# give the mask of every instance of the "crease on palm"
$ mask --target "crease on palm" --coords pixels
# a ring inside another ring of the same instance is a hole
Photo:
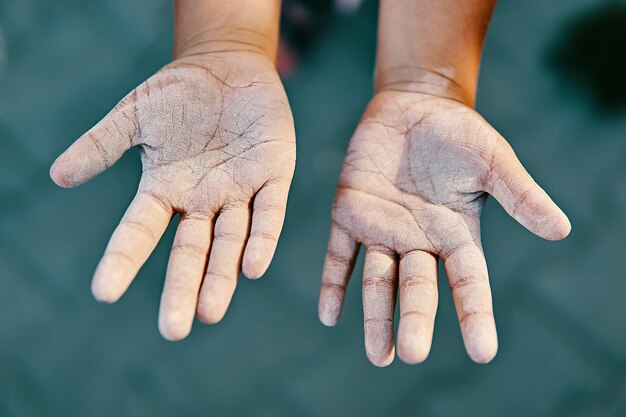
[[[94,276],[92,290],[97,299],[113,303],[123,294],[156,245],[174,214],[180,212],[181,218],[172,247],[161,303],[159,327],[164,337],[175,341],[189,334],[196,311],[201,321],[211,324],[221,320],[230,302],[240,269],[249,277],[258,278],[263,274],[271,261],[282,226],[288,191],[295,163],[295,144],[292,118],[286,96],[273,66],[267,59],[251,53],[233,53],[184,58],[165,67],[124,98],[105,118],[74,143],[53,165],[50,176],[62,187],[72,187],[83,183],[111,166],[132,146],[140,147],[143,171],[136,196],[112,236]]]
[[[471,109],[451,100],[413,93],[385,92],[375,95],[349,144],[335,199],[328,252],[323,273],[319,307],[320,320],[327,325],[334,325],[339,319],[348,282],[361,244],[366,246],[363,292],[366,350],[368,358],[376,365],[385,366],[393,360],[396,344],[400,358],[409,363],[424,361],[430,350],[436,307],[437,258],[443,259],[455,303],[466,349],[476,362],[489,362],[497,351],[497,341],[487,269],[480,241],[480,213],[487,195],[493,195],[509,214],[533,232],[547,239],[561,239],[569,233],[570,226],[566,217],[524,170],[510,147],[486,121]],[[400,319],[397,344],[393,334],[396,288],[381,291],[377,283],[395,283],[400,292]]]

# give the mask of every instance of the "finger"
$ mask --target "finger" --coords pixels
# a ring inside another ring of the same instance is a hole
[[[321,322],[327,326],[334,326],[338,321],[342,311],[347,285],[355,263],[359,248],[359,244],[353,240],[345,230],[335,222],[333,222],[331,228],[328,247],[323,270],[321,287],[318,308],[318,314]]]
[[[185,338],[191,330],[198,300],[198,294],[206,266],[212,233],[212,219],[208,217],[193,217],[183,216],[178,227],[170,255],[163,293],[162,293],[159,318],[159,329],[164,338],[171,340],[179,340]]]
[[[137,130],[137,123],[135,113],[135,96],[132,92],[126,97],[108,114],[97,124],[77,140],[62,154],[56,160],[51,167],[50,176],[57,185],[66,188],[77,186],[91,179],[114,164],[131,146],[131,142]]]
[[[284,221],[289,185],[289,181],[275,181],[267,184],[257,192],[254,200],[253,213],[250,234],[244,254],[242,266],[243,272],[248,278],[256,279],[262,276],[268,268],[273,257]]]
[[[127,289],[132,281],[155,247],[167,227],[173,212],[154,197],[143,193],[138,193],[132,202],[112,236],[94,275],[92,283],[92,293],[97,300],[110,303],[117,301]]]
[[[438,302],[437,279],[437,257],[427,252],[416,250],[408,253],[401,258],[399,268],[399,279],[400,321],[398,331],[398,355],[404,362],[413,364],[423,362],[427,357],[431,348],[435,318]]]
[[[444,263],[452,293],[466,350],[473,361],[480,363],[486,363],[492,360],[496,355],[498,346],[496,328],[493,313],[491,292],[488,277],[487,265],[482,251],[475,243],[471,242],[462,245],[444,258]]]
[[[388,366],[394,359],[393,317],[395,309],[397,274],[397,265],[395,253],[377,249],[368,248],[365,257],[363,291],[364,325],[365,342],[366,354],[371,363],[377,366]]]
[[[540,186],[534,181],[519,161],[511,147],[502,139],[501,144],[496,150],[490,168],[491,172],[487,184],[487,191],[494,196],[507,212],[521,224],[536,235],[549,240],[559,240],[565,238],[571,230],[571,226],[567,217]]]
[[[206,273],[201,288],[197,310],[199,319],[204,323],[211,324],[219,322],[223,317],[229,305],[236,286],[237,278],[239,273],[243,248],[248,233],[250,213],[247,207],[233,208],[224,209],[217,219],[214,229],[214,235]]]

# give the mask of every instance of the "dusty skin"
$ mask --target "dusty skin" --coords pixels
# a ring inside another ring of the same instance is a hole
[[[324,268],[318,313],[324,324],[333,326],[339,319],[346,289],[360,244],[367,246],[362,290],[366,355],[377,366],[387,366],[394,358],[394,315],[396,295],[399,289],[400,319],[397,338],[398,356],[407,363],[419,363],[429,355],[438,300],[437,279],[437,260],[442,257],[452,292],[466,349],[472,360],[481,363],[489,362],[497,353],[497,340],[487,268],[480,240],[480,213],[487,194],[493,195],[509,214],[533,233],[550,240],[562,239],[571,231],[568,219],[526,172],[508,144],[480,115],[467,106],[453,100],[424,94],[387,91],[377,94],[370,103],[350,143],[341,174],[333,208],[330,240]]]
[[[259,54],[247,52],[230,52],[191,56],[177,60],[165,67],[124,98],[104,119],[75,142],[54,164],[51,170],[51,178],[61,187],[74,187],[87,181],[112,165],[133,145],[141,149],[143,172],[136,196],[112,236],[93,278],[92,292],[99,301],[114,302],[122,296],[156,245],[174,214],[180,212],[181,216],[168,264],[159,317],[159,328],[164,337],[171,340],[183,339],[190,332],[195,312],[204,323],[216,323],[222,318],[228,308],[240,269],[250,278],[258,278],[265,272],[272,258],[283,223],[288,192],[295,164],[295,135],[290,108],[281,83],[271,61]]]

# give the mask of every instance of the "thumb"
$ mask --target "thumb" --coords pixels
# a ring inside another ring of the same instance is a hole
[[[113,165],[131,146],[132,139],[137,130],[137,122],[135,112],[136,94],[132,93],[127,96],[108,114],[97,124],[73,143],[65,152],[58,157],[51,167],[50,174],[53,181],[58,185],[65,188],[75,187],[91,179]]]
[[[533,233],[545,239],[552,240],[559,240],[565,238],[571,230],[571,226],[567,217],[540,186],[536,183],[525,169],[506,140],[500,137],[499,144],[493,156],[490,166],[490,173],[487,180],[486,189],[503,207],[509,215]]]

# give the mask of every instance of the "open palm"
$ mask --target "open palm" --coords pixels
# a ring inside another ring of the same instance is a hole
[[[393,321],[397,288],[400,293],[400,321],[398,331],[398,355],[407,363],[423,362],[430,350],[437,302],[437,259],[443,259],[453,296],[466,348],[471,358],[478,362],[488,362],[496,355],[497,341],[487,269],[480,240],[479,216],[487,194],[493,195],[511,216],[535,234],[553,240],[564,238],[571,230],[568,219],[526,172],[505,140],[475,111],[456,101],[418,93],[380,92],[370,103],[350,143],[341,174],[333,208],[330,240],[323,274],[319,308],[320,319],[327,325],[334,325],[339,319],[347,284],[361,243],[366,246],[363,291],[364,324],[366,353],[371,362],[380,366],[388,365],[394,357]]]
[[[59,186],[68,187],[79,185],[111,166],[133,145],[141,148],[143,172],[136,196],[113,234],[93,279],[92,290],[97,299],[113,303],[124,293],[156,245],[174,214],[180,212],[181,218],[171,252],[161,303],[159,326],[164,337],[174,340],[184,338],[190,331],[196,310],[201,321],[214,324],[223,317],[232,297],[240,269],[249,277],[258,278],[265,272],[272,258],[283,223],[288,192],[295,164],[295,141],[292,117],[284,90],[272,63],[258,54],[230,52],[186,57],[169,64],[128,95],[100,122],[75,142],[53,165],[50,175]]]

